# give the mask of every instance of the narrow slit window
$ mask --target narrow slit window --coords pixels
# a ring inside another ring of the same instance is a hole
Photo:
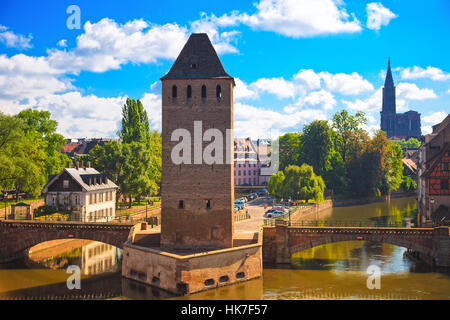
[[[217,99],[221,99],[222,95],[221,91],[221,87],[222,86],[218,85],[216,87],[216,97]]]
[[[207,199],[209,200],[205,200],[206,209],[211,209],[211,200]]]
[[[204,85],[202,85],[201,92],[201,96],[202,98],[206,98],[207,94],[206,93],[206,86]]]
[[[179,209],[184,209],[184,200],[179,200]]]
[[[187,88],[187,97],[189,100],[192,96],[192,89],[191,85],[188,85]]]
[[[177,96],[177,88],[174,84],[172,87],[172,98],[176,98]]]

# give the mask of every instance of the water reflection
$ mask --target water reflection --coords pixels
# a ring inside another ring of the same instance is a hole
[[[176,297],[164,291],[121,277],[121,250],[102,243],[80,240],[69,240],[59,245],[42,245],[30,251],[30,259],[18,263],[0,266],[0,299],[152,299],[230,299],[234,300],[257,299],[450,299],[450,274],[433,272],[427,266],[410,260],[404,256],[405,249],[394,245],[364,241],[340,242],[319,246],[294,254],[290,266],[272,266],[265,264],[262,278],[182,297]],[[323,213],[326,217],[320,216],[319,219],[351,220],[360,219],[392,222],[403,226],[409,223],[415,226],[417,222],[417,213],[416,200],[412,198],[393,199],[389,202],[350,207],[334,208]],[[81,290],[68,290],[66,284],[68,275],[65,271],[69,264],[79,265],[82,271]],[[366,285],[367,275],[366,268],[373,264],[380,266],[382,274],[380,290],[369,290]]]
[[[121,250],[111,245],[99,242],[86,240],[56,240],[49,243],[44,243],[31,248],[29,255],[29,260],[41,266],[55,270],[66,269],[70,265],[79,265],[82,275],[95,275],[107,272],[117,272],[121,267]]]

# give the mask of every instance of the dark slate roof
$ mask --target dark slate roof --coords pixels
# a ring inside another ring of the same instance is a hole
[[[192,33],[187,42],[168,73],[160,79],[162,80],[171,79],[189,79],[222,78],[234,79],[226,73],[218,56],[207,34],[205,33]]]
[[[390,58],[388,61],[388,67],[386,75],[385,82],[384,86],[385,88],[394,87],[393,77],[392,76],[390,62]]]
[[[107,178],[106,174],[102,174],[93,168],[80,167],[79,169],[75,168],[65,168],[58,174],[53,177],[43,189],[43,193],[47,192],[50,185],[53,184],[64,171],[68,173],[83,189],[83,191],[93,191],[105,189],[118,188],[117,185]],[[97,178],[97,180],[91,179],[89,178]]]

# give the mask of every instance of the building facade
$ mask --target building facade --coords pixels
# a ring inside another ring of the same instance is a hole
[[[387,72],[382,94],[382,104],[381,119],[380,123],[382,131],[386,132],[387,138],[400,139],[408,139],[412,137],[420,139],[421,135],[421,129],[420,114],[415,111],[410,111],[403,113],[396,113],[396,89],[394,85],[390,64],[390,60],[389,59]]]
[[[435,214],[438,211],[448,211],[450,207],[450,114],[441,123],[434,126],[432,133],[425,136],[423,145],[419,148],[418,181],[418,209],[421,216],[422,223],[426,225],[440,224],[441,221],[437,221]]]
[[[49,176],[49,180],[43,191],[46,206],[47,205],[54,206],[64,212],[69,212],[73,220],[89,222],[104,222],[113,220],[116,214],[115,209],[116,191],[118,188],[107,176],[90,167],[89,162],[86,167],[78,164],[74,169],[69,166],[56,175]]]
[[[260,169],[268,166],[270,162],[271,142],[267,139],[259,139],[254,141],[249,138],[234,138],[234,182],[236,186],[256,186],[267,185],[270,176]]]

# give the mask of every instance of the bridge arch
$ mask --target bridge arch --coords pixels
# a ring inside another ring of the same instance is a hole
[[[343,239],[340,237],[323,237],[316,239],[313,241],[307,241],[294,245],[290,246],[290,255],[309,249],[319,246],[332,243],[344,242],[353,241],[367,241],[379,243],[385,243],[394,245],[398,246],[415,251],[419,252],[427,256],[432,254],[432,248],[397,237],[382,237],[369,235],[364,237],[361,239],[357,239],[353,236],[349,236],[348,239]]]
[[[49,222],[17,221],[0,222],[0,262],[8,262],[23,256],[25,251],[38,244],[48,241],[62,239],[77,239],[97,241],[115,246],[121,248],[123,243],[128,239],[133,225],[129,224],[95,223],[63,222]]]
[[[417,252],[431,262],[435,253],[435,249],[433,245],[433,238],[434,234],[432,228],[397,228],[331,227],[289,227],[286,225],[278,225],[274,227],[264,227],[263,236],[263,257],[265,262],[276,263],[290,263],[292,254],[318,246],[331,243],[347,241],[363,240],[381,243],[387,243],[407,248]]]

